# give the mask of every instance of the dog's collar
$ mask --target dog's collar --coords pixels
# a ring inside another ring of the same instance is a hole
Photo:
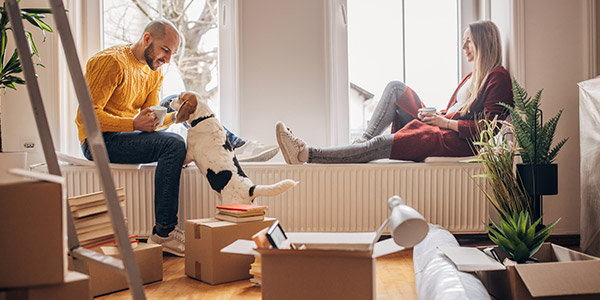
[[[197,125],[199,123],[207,119],[215,117],[215,115],[213,114],[210,115],[201,117],[196,119],[191,122],[191,127],[193,127]]]

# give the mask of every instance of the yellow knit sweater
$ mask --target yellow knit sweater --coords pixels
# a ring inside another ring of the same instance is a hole
[[[95,111],[102,132],[133,132],[133,119],[143,108],[159,105],[159,92],[163,77],[160,70],[152,71],[147,64],[142,63],[136,59],[132,52],[130,45],[122,45],[109,48],[98,53],[89,59],[86,68],[86,77]],[[81,144],[87,138],[79,109],[75,121],[78,127],[78,134]],[[165,117],[163,128],[172,124],[172,112]]]

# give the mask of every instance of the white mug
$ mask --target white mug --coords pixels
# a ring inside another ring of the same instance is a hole
[[[152,106],[151,109],[157,118],[159,122],[159,126],[162,125],[163,125],[164,120],[167,113],[167,108],[166,108],[162,106]]]
[[[421,112],[430,113],[434,114],[437,113],[437,109],[434,107],[425,107],[423,108],[419,108],[418,111]]]

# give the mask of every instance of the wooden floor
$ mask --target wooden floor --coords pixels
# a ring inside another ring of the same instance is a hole
[[[163,257],[163,281],[144,286],[147,299],[217,299],[221,300],[232,299],[261,299],[261,291],[259,287],[255,287],[247,280],[213,286],[185,276],[184,259],[166,254]],[[377,299],[385,300],[390,299],[418,299],[416,292],[414,272],[412,258],[412,248],[376,259],[376,287]],[[132,299],[128,290],[95,298],[104,300]]]

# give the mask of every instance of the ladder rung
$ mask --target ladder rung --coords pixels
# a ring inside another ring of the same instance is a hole
[[[74,258],[83,260],[89,263],[97,264],[105,267],[114,271],[125,273],[126,271],[122,260],[93,251],[82,247],[75,248],[71,252]]]

